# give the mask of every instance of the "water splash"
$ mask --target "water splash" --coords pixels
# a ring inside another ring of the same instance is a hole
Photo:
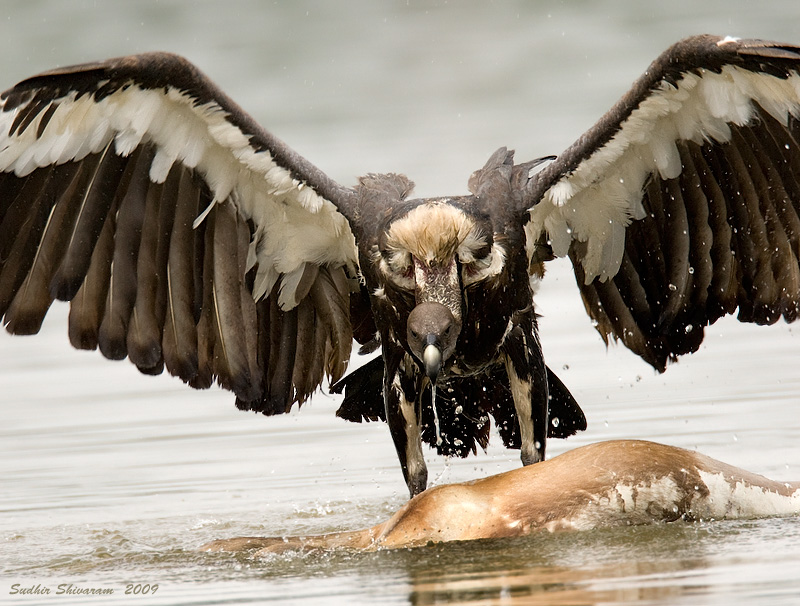
[[[434,417],[434,421],[436,436],[436,443],[437,447],[442,445],[442,441],[440,425],[436,403],[436,384],[431,382],[431,388],[432,398],[431,402],[433,410]]]

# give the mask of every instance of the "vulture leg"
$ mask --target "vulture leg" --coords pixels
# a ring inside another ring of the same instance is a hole
[[[521,458],[523,465],[529,465],[544,460],[549,418],[547,370],[543,358],[539,341],[534,311],[530,310],[515,315],[512,321],[515,325],[508,335],[504,344],[505,355],[504,359],[519,427]]]
[[[421,429],[421,391],[419,381],[415,376],[415,364],[401,348],[392,348],[391,353],[385,346],[384,357],[386,364],[386,372],[384,376],[384,395],[386,418],[397,453],[405,480],[411,497],[425,490],[427,483],[427,469],[422,450]]]

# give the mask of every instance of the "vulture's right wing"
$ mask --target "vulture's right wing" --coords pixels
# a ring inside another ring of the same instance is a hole
[[[238,406],[270,414],[284,412],[311,395],[327,373],[334,381],[343,375],[351,350],[348,272],[356,267],[356,250],[350,226],[338,209],[348,205],[353,191],[340,186],[264,130],[191,64],[175,55],[152,53],[51,71],[29,79],[2,94],[0,121],[0,315],[10,333],[35,334],[54,298],[71,301],[69,335],[74,347],[100,350],[109,359],[129,358],[143,373],[159,373],[165,368],[195,388],[206,388],[215,381],[236,394]]]

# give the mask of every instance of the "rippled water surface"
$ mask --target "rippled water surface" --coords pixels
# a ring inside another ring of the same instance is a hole
[[[301,411],[276,419],[236,412],[231,395],[219,391],[193,392],[172,378],[140,376],[128,363],[111,363],[67,346],[65,308],[55,307],[38,338],[0,337],[0,603],[89,604],[87,597],[55,594],[60,584],[115,591],[90,603],[205,604],[239,603],[700,604],[797,604],[800,594],[800,518],[685,524],[553,535],[367,554],[289,555],[263,560],[193,551],[200,544],[218,537],[317,533],[371,526],[402,505],[405,488],[385,425],[350,425],[333,417],[338,400],[321,392]],[[520,160],[560,151],[596,120],[660,51],[683,35],[704,32],[800,41],[800,4],[793,2],[554,3],[538,2],[319,2],[64,2],[52,0],[5,3],[0,21],[0,88],[53,66],[154,49],[173,50],[194,60],[257,119],[345,185],[367,171],[404,171],[417,182],[419,195],[463,194],[468,176],[501,144],[516,148]],[[800,480],[800,380],[797,327],[756,328],[725,320],[709,329],[702,349],[659,376],[622,347],[606,350],[583,311],[568,264],[554,265],[538,298],[545,355],[585,408],[590,429],[579,437],[549,443],[551,456],[582,444],[613,438],[645,438],[689,448],[779,480]],[[429,457],[437,483],[464,480],[516,467],[518,455],[492,444],[487,454],[448,463]],[[51,595],[10,595],[15,586],[49,590]],[[125,595],[126,587],[148,594]]]

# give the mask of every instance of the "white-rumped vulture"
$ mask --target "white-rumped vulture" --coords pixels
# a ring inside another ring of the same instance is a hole
[[[411,180],[396,174],[368,174],[352,188],[341,186],[256,123],[190,63],[174,55],[155,52],[55,70],[27,79],[1,95],[0,138],[0,316],[12,334],[36,333],[53,299],[71,301],[68,336],[75,348],[98,349],[109,359],[129,358],[144,374],[168,371],[197,389],[217,383],[234,392],[239,409],[282,414],[308,398],[326,378],[346,395],[338,415],[351,420],[386,419],[412,496],[427,487],[423,440],[443,454],[466,455],[487,443],[492,417],[506,446],[520,449],[524,465],[543,460],[547,436],[565,437],[586,426],[582,411],[542,359],[533,297],[544,263],[555,256],[570,256],[587,310],[604,339],[615,337],[661,372],[670,360],[699,348],[706,326],[738,310],[739,320],[764,324],[797,318],[800,299],[800,46],[699,35],[677,43],[658,58],[615,106],[560,156],[514,164],[512,152],[500,148],[469,180],[469,195],[414,200]],[[382,356],[343,379],[354,337],[366,351],[382,347]]]

